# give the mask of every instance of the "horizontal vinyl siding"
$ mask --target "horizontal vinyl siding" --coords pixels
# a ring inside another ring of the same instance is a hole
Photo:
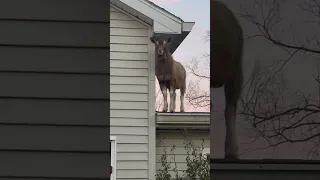
[[[84,99],[103,99],[108,100],[110,94],[104,92],[109,92],[108,76],[104,75],[95,75],[63,74],[43,73],[11,72],[1,72],[0,77],[1,86],[0,91],[0,97],[35,98],[61,98]]]
[[[109,24],[105,23],[78,23],[56,22],[23,21],[1,20],[0,25],[1,29],[0,29],[0,44],[14,45],[43,46],[62,46],[85,47],[92,47],[98,48],[109,47],[109,43],[104,40],[109,38],[105,30],[109,28]],[[99,34],[99,36],[93,36],[89,34]],[[7,36],[1,36],[1,35],[5,35]]]
[[[0,149],[3,150],[9,149],[12,150],[32,150],[55,151],[89,151],[91,152],[108,151],[109,146],[101,144],[95,142],[102,142],[105,138],[105,128],[74,127],[66,126],[60,126],[56,127],[48,126],[22,125],[11,124],[11,125],[0,126]],[[17,132],[19,133],[13,136],[11,132]],[[11,141],[7,141],[8,138]]]
[[[106,164],[107,161],[110,161],[109,157],[101,153],[94,153],[89,154],[85,153],[68,153],[46,152],[7,151],[2,151],[0,154],[1,163],[0,164],[0,174],[4,174],[5,177],[22,177],[58,177],[57,174],[58,174],[62,177],[73,179],[84,177],[91,177],[89,179],[99,178],[103,177],[107,179],[105,171],[108,167]],[[76,164],[77,168],[73,168]],[[94,164],[95,168],[91,168]]]
[[[183,132],[179,132],[175,133],[171,132],[157,132],[156,137],[156,167],[157,171],[160,169],[162,169],[161,164],[161,157],[164,153],[165,148],[166,149],[168,161],[172,161],[172,158],[175,157],[175,159],[178,171],[181,173],[187,169],[186,159],[187,155],[183,142],[184,142]],[[189,132],[188,139],[191,140],[195,147],[199,150],[201,149],[203,143],[204,149],[205,148],[210,148],[210,141],[209,132]],[[174,175],[172,168],[174,168],[174,164],[171,164],[170,174]],[[171,150],[173,146],[174,145],[175,145],[175,149],[173,154]],[[204,143],[202,140],[203,137],[204,141]]]
[[[77,1],[78,3],[76,7],[73,0],[64,0],[62,4],[54,0],[27,0],[29,1],[21,0],[0,0],[0,7],[3,7],[0,12],[0,17],[4,19],[17,19],[40,20],[68,21],[78,22],[80,21],[93,22],[97,22],[101,23],[104,22],[109,23],[110,17],[109,12],[105,10],[110,6],[103,0],[83,0]]]
[[[110,18],[110,73],[111,77],[110,81],[111,101],[110,107],[111,125],[111,135],[117,137],[117,179],[148,179],[148,89],[149,73],[148,34],[148,27],[135,20],[123,13],[111,7]]]
[[[44,180],[49,179],[106,179],[110,177],[108,163],[110,159],[110,147],[106,140],[109,135],[110,98],[109,87],[110,72],[109,63],[110,51],[109,34],[110,17],[108,11],[109,3],[103,0],[72,0],[0,0],[0,81],[1,85],[0,92],[0,180],[5,179],[40,179]]]
[[[109,57],[109,49],[100,49],[66,48],[59,47],[51,48],[42,48],[40,52],[38,47],[24,47],[8,46],[4,46],[0,48],[1,59],[0,64],[0,71],[7,71],[14,70],[18,71],[35,72],[33,71],[42,72],[52,72],[87,73],[91,73],[102,74],[111,72],[108,67],[109,62],[105,61],[105,57]],[[20,61],[20,57],[28,57],[28,61]],[[75,66],[76,63],[79,66]]]

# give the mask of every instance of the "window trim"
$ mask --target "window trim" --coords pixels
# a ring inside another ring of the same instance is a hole
[[[111,153],[111,160],[110,158],[111,162],[112,170],[112,174],[110,178],[110,180],[116,180],[116,168],[117,170],[116,166],[117,162],[116,164],[117,160],[116,161],[117,152],[117,140],[116,136],[110,136],[110,141],[111,145],[110,149],[111,149],[110,155]]]

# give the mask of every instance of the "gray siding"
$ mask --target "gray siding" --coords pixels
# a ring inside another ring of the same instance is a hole
[[[156,138],[156,170],[158,171],[163,168],[161,162],[161,158],[166,151],[168,161],[172,163],[169,172],[173,178],[175,174],[172,169],[175,167],[174,161],[176,164],[177,168],[179,174],[182,175],[187,169],[187,160],[186,162],[187,155],[187,151],[185,148],[185,138],[183,134],[183,130],[176,130],[172,131],[164,130],[157,130]],[[187,138],[191,141],[196,149],[200,151],[203,148],[210,148],[210,137],[208,131],[198,131],[194,130],[188,132]],[[175,148],[174,152],[172,152],[173,145]],[[190,155],[190,159],[194,156]],[[175,157],[175,161],[174,160]]]
[[[148,31],[150,27],[133,18],[129,15],[115,7],[111,7],[110,10],[110,89],[111,96],[110,107],[110,136],[115,136],[117,139],[116,168],[116,175],[118,180],[131,179],[148,179],[149,171],[149,124],[151,120],[149,116],[149,107],[154,106],[149,99],[149,86],[154,84],[150,79],[150,64],[149,43],[150,41]]]
[[[96,179],[109,179],[110,150],[108,140],[109,134],[109,98],[110,71],[109,66],[109,2],[104,0],[1,0],[0,5],[0,85],[0,179],[76,179]]]

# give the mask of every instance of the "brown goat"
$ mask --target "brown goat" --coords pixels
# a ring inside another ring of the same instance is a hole
[[[210,41],[211,50],[210,63],[210,88],[218,88],[224,85],[225,99],[226,104],[225,111],[226,136],[225,141],[225,159],[238,159],[238,150],[236,136],[236,114],[237,104],[242,86],[243,77],[242,72],[242,62],[243,46],[244,42],[243,37],[243,32],[241,27],[233,12],[224,4],[216,0],[212,0],[210,20],[212,27]],[[212,107],[212,101],[211,104],[211,112],[213,112]],[[213,121],[213,117],[211,114],[211,121]]]
[[[159,83],[163,96],[164,100],[164,104],[162,112],[167,112],[168,108],[167,95],[167,89],[169,89],[170,95],[170,112],[174,112],[175,110],[176,96],[176,92],[175,94],[176,89],[180,89],[180,112],[184,112],[184,96],[186,88],[186,73],[185,69],[181,63],[174,60],[169,50],[168,44],[171,39],[170,37],[167,41],[163,39],[157,40],[153,37],[150,37],[150,40],[155,44],[156,58],[155,73]]]

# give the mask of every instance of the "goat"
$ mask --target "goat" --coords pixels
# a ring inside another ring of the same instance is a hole
[[[176,89],[180,89],[180,112],[184,112],[184,98],[186,87],[186,73],[185,69],[181,63],[174,60],[171,53],[169,49],[168,43],[170,42],[171,38],[167,40],[161,39],[157,41],[154,37],[150,37],[150,40],[155,44],[156,58],[155,73],[158,80],[161,91],[163,95],[164,100],[164,104],[162,112],[167,112],[168,108],[167,95],[167,89],[170,93],[170,112],[174,112],[175,110],[176,96],[176,92],[175,94]]]
[[[210,19],[212,26],[210,41],[211,50],[210,61],[210,89],[224,86],[225,102],[226,102],[225,111],[226,136],[225,139],[225,159],[238,159],[238,151],[236,135],[236,114],[237,104],[241,91],[243,81],[242,66],[243,46],[244,44],[243,31],[233,12],[224,4],[216,0],[211,0],[211,15]],[[212,107],[212,98],[211,101],[211,112],[213,112]],[[213,117],[211,114],[211,121],[213,121]]]

